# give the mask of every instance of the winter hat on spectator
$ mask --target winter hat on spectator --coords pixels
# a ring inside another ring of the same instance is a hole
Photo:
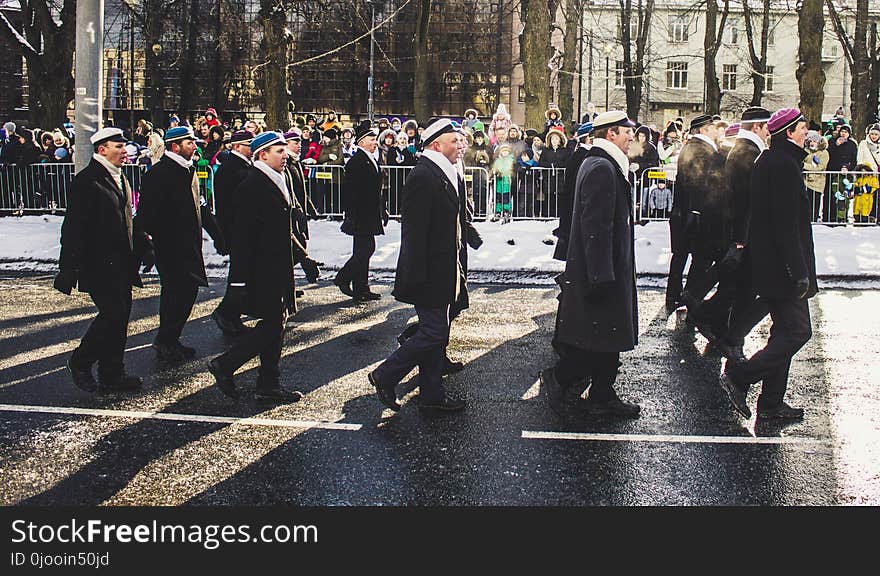
[[[578,128],[575,134],[575,139],[581,140],[588,136],[592,132],[593,128],[593,122],[587,122],[581,124]]]
[[[392,139],[396,141],[397,133],[392,128],[387,128],[380,133],[378,137],[379,144],[383,144],[389,135]],[[400,133],[405,135],[403,132]]]
[[[260,134],[253,139],[250,144],[251,150],[255,156],[262,150],[274,145],[285,145],[286,141],[283,134],[273,131],[268,131]]]
[[[174,114],[173,114],[169,116],[169,125],[171,122],[175,122],[180,123],[180,120],[178,116]]]
[[[215,109],[211,107],[208,107],[205,112],[205,116],[210,115],[214,116],[212,117],[217,118],[217,114]]]
[[[561,112],[558,107],[552,106],[546,110],[545,113],[545,118],[550,119],[550,115],[551,113],[555,113],[556,117],[557,120],[561,118]]]
[[[3,127],[8,135],[14,134],[16,130],[16,126],[14,122],[9,121],[9,122],[4,123]]]
[[[482,131],[485,132],[485,126],[483,122],[479,120],[475,120],[471,126],[471,128],[474,132],[478,131]]]
[[[818,131],[814,130],[809,130],[806,138],[806,142],[817,141],[817,142],[823,140],[822,135]]]
[[[254,137],[253,133],[249,131],[245,130],[240,130],[233,133],[230,139],[230,144],[250,144]]]
[[[473,139],[480,138],[486,139],[486,136],[483,130],[474,130],[472,137]]]
[[[880,123],[876,123],[869,126],[868,127],[866,131],[866,134],[874,131],[879,132],[880,132]]]
[[[164,139],[166,143],[188,139],[196,140],[193,130],[189,127],[181,126],[171,128],[165,133],[165,137]]]
[[[535,137],[540,135],[539,134],[536,129],[529,128],[525,130],[524,136],[530,140]]]
[[[839,131],[844,130],[846,130],[851,136],[852,134],[852,130],[851,126],[845,123],[840,125],[838,129]]]
[[[783,108],[773,113],[768,123],[768,128],[772,136],[783,132],[787,129],[795,125],[800,121],[806,121],[798,108]]]
[[[54,152],[54,155],[57,160],[62,160],[68,157],[68,152],[66,148],[62,147],[57,147]]]
[[[340,134],[340,136],[344,138],[344,137],[346,133],[350,134],[353,139],[354,134],[354,130],[353,129],[349,127],[344,127],[346,128],[343,128]]]
[[[464,118],[468,118],[468,114],[472,114],[474,119],[476,119],[479,115],[478,111],[476,109],[470,108],[472,109],[467,109],[464,113]]]
[[[414,129],[412,130],[416,131],[418,130],[418,125],[417,121],[413,120],[407,120],[402,126],[402,131],[405,132],[410,129]]]
[[[366,137],[371,136],[378,137],[378,129],[373,128],[369,120],[363,120],[358,126],[355,131],[355,143],[357,144]]]
[[[337,129],[332,127],[323,132],[323,136],[328,138],[331,142],[332,141],[338,137],[339,133]]]

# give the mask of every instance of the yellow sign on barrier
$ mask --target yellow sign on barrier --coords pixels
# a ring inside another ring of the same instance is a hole
[[[207,179],[208,177],[208,172],[206,171],[200,171],[196,172],[196,174],[199,179]]]
[[[316,172],[315,174],[315,178],[317,179],[324,180],[332,180],[332,173],[330,172]]]
[[[473,176],[471,175],[465,175],[464,179],[465,179],[466,182],[472,182],[473,180]]]
[[[668,174],[664,171],[661,171],[649,170],[647,173],[647,177],[650,179],[666,179]]]

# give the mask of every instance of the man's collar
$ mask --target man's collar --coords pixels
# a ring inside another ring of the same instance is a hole
[[[93,154],[93,158],[103,166],[107,169],[111,176],[115,178],[119,177],[121,173],[121,168],[114,165],[109,161],[105,158],[99,154]]]
[[[624,178],[628,178],[629,160],[624,152],[619,147],[608,140],[603,138],[595,138],[593,142],[592,148],[597,148],[603,151],[613,158]]]
[[[243,160],[248,164],[252,164],[252,160],[239,152],[235,150],[231,150],[231,154],[233,154],[237,156]]]
[[[736,137],[738,139],[744,139],[748,140],[752,142],[758,147],[759,151],[763,151],[766,147],[766,145],[762,139],[755,133],[749,130],[740,129]]]
[[[171,159],[179,165],[187,170],[191,168],[193,164],[191,160],[186,160],[181,156],[166,149],[165,153],[166,156]]]
[[[711,145],[714,150],[717,151],[718,147],[716,143],[710,138],[703,134],[699,133],[697,134],[693,134],[692,137],[693,138],[701,140]]]
[[[422,157],[425,157],[440,168],[446,176],[448,180],[452,183],[456,190],[458,186],[458,173],[456,170],[454,165],[442,154],[436,151],[429,149],[425,149],[422,153]]]

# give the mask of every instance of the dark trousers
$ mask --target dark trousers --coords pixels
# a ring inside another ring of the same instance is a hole
[[[234,299],[228,298],[228,291],[221,300],[216,309],[217,312],[222,316],[232,321],[239,321],[242,312]]]
[[[725,337],[728,344],[736,346],[743,346],[745,338],[752,330],[769,312],[767,301],[755,292],[752,276],[749,250],[747,247],[741,263],[734,273],[730,276],[735,284],[727,333]]]
[[[683,274],[689,254],[688,250],[681,250],[672,254],[667,282],[666,299],[667,303],[678,302],[681,296],[683,281]]]
[[[620,364],[619,359],[619,352],[586,351],[566,344],[557,344],[557,351],[560,357],[554,368],[556,378],[562,388],[567,389],[579,383],[580,387],[577,392],[581,393],[589,386],[589,400],[596,402],[603,402],[608,401],[616,397],[613,385],[616,379]]]
[[[260,364],[257,382],[257,388],[277,388],[280,375],[279,365],[281,355],[283,335],[284,305],[280,300],[278,308],[258,321],[253,329],[238,337],[234,345],[217,359],[222,370],[234,373],[239,368],[254,357],[259,356]]]
[[[442,382],[442,373],[449,336],[449,305],[442,308],[429,308],[416,306],[419,326],[418,330],[407,340],[385,361],[374,371],[378,381],[384,385],[398,384],[415,366],[419,367],[419,379],[420,397],[423,402],[432,402],[441,400],[446,395]]]
[[[132,301],[131,286],[127,284],[114,286],[100,287],[91,291],[90,295],[98,310],[98,314],[89,327],[80,344],[73,352],[71,362],[75,367],[88,368],[98,361],[98,379],[115,378],[125,373],[123,360]]]
[[[786,389],[791,360],[795,353],[808,342],[812,335],[808,300],[780,299],[766,299],[772,321],[769,339],[766,346],[745,362],[726,367],[728,374],[735,384],[746,390],[752,384],[763,381],[761,394],[758,401],[759,408],[774,408],[782,403]]]
[[[369,290],[369,284],[368,280],[370,259],[375,250],[375,238],[373,235],[353,236],[353,254],[339,271],[336,277],[337,281],[348,282],[352,282],[354,293],[362,293]]]
[[[183,282],[168,283],[162,283],[160,294],[159,310],[160,322],[156,342],[168,345],[174,345],[179,339],[183,329],[192,311],[198,292],[198,285],[194,283]]]

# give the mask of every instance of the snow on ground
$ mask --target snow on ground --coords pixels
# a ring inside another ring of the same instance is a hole
[[[547,222],[533,221],[515,221],[507,224],[480,222],[474,223],[485,241],[478,251],[470,251],[469,264],[474,276],[488,280],[492,278],[516,281],[540,278],[540,283],[563,269],[563,263],[552,259],[554,246],[543,241],[553,239],[551,232],[558,224],[556,220]],[[818,274],[829,280],[857,281],[860,287],[880,287],[880,227],[830,227],[819,225],[813,227]],[[60,248],[59,241],[62,216],[0,217],[0,269],[48,271],[55,269]],[[663,275],[667,274],[670,255],[668,223],[659,221],[635,227],[637,274],[644,276]],[[338,221],[315,221],[310,223],[310,252],[313,258],[324,263],[327,269],[338,269],[351,255],[351,238],[340,232]],[[400,238],[400,224],[392,219],[386,230],[386,235],[377,237],[376,251],[371,260],[371,269],[375,271],[391,271],[396,267]],[[217,255],[209,238],[205,234],[204,251],[206,264],[213,275],[222,275],[228,259]]]

